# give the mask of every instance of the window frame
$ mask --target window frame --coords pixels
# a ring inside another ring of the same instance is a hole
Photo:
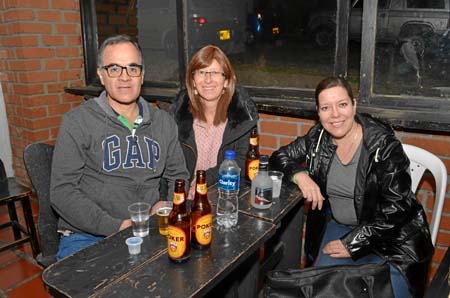
[[[359,0],[364,2],[361,47],[360,83],[358,100],[360,112],[368,113],[377,118],[387,121],[394,127],[407,130],[431,131],[445,134],[450,132],[450,120],[444,111],[450,111],[450,100],[443,98],[374,94],[373,90],[375,65],[376,27],[378,0]],[[309,89],[278,87],[280,88],[270,88],[254,86],[244,86],[258,105],[259,111],[284,115],[317,119],[314,96],[314,90]],[[94,96],[102,90],[96,74],[96,61],[98,45],[95,5],[95,0],[80,0],[80,7],[85,66],[86,88],[66,88],[67,92],[80,95],[90,95]],[[186,23],[187,0],[176,0],[177,12],[179,78],[179,82],[144,82],[142,93],[144,97],[152,101],[163,101],[170,102],[174,96],[184,85],[186,64],[188,60],[187,37],[185,33]],[[337,1],[336,42],[334,57],[334,75],[347,77],[348,65],[348,29],[352,0]]]

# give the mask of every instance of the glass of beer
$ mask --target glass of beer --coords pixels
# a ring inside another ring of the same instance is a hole
[[[158,221],[158,226],[160,234],[166,236],[168,235],[168,218],[173,206],[173,202],[169,201],[164,201],[165,204],[159,208],[158,208],[156,212]]]

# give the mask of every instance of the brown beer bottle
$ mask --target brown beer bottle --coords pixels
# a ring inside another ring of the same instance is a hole
[[[191,243],[194,248],[202,250],[209,248],[212,240],[212,217],[211,206],[207,197],[206,172],[203,170],[197,170],[196,175],[196,190],[193,204],[191,208]]]
[[[176,263],[180,263],[186,261],[190,258],[190,217],[187,208],[187,198],[185,188],[185,181],[182,179],[176,179],[173,200],[173,207],[171,213],[169,214],[168,227],[168,255],[170,260]]]
[[[246,175],[246,179],[251,182],[258,171],[259,167],[259,139],[257,129],[256,127],[252,129],[249,142],[249,148],[247,154],[246,165],[245,173]]]

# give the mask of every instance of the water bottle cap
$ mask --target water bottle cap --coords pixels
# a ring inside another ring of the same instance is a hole
[[[235,158],[235,151],[231,150],[227,150],[225,153],[225,159],[229,159],[234,160]]]
[[[268,164],[269,163],[269,159],[268,155],[260,155],[259,162],[262,163]]]

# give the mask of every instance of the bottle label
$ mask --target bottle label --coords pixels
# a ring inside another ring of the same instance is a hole
[[[272,204],[272,188],[266,188],[256,187],[255,190],[255,194],[254,201],[255,199],[255,204],[260,205],[268,205]]]
[[[219,176],[219,180],[218,187],[223,190],[228,191],[238,191],[239,189],[239,179],[240,179],[239,175],[234,175],[226,173],[227,174],[220,174]]]
[[[207,193],[207,188],[206,183],[202,184],[196,184],[196,192],[203,195]]]
[[[212,237],[212,214],[207,214],[198,218],[194,225],[195,235],[196,238],[198,243],[202,245],[207,245],[211,243]]]
[[[181,258],[184,254],[186,250],[187,244],[187,239],[186,235],[183,230],[175,226],[169,225],[168,228],[168,251],[169,257],[174,259]]]
[[[182,204],[185,200],[185,194],[183,193],[174,193],[173,199],[173,203],[176,205],[178,205]]]
[[[257,146],[258,144],[258,138],[256,137],[252,138],[250,138],[250,144],[253,146]]]
[[[257,159],[252,161],[248,164],[248,175],[250,180],[254,180],[253,179],[257,173],[259,168],[259,160]]]

